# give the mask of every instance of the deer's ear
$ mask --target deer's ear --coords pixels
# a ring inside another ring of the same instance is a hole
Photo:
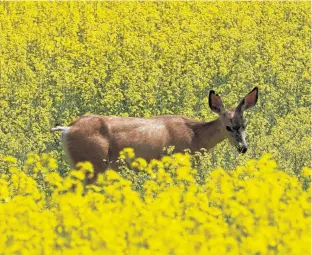
[[[209,106],[212,111],[217,113],[220,114],[224,112],[225,110],[223,103],[220,96],[217,94],[216,94],[214,90],[210,90],[209,95]]]
[[[252,91],[247,94],[237,107],[235,111],[242,112],[251,108],[257,103],[258,97],[258,87],[255,87]]]

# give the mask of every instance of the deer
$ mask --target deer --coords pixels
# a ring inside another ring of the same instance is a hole
[[[239,103],[235,109],[229,110],[225,109],[224,105],[220,96],[213,90],[209,90],[208,103],[209,107],[213,112],[218,114],[218,118],[212,121],[204,122],[178,115],[163,115],[149,118],[131,117],[106,116],[91,114],[84,115],[75,120],[68,126],[57,126],[49,130],[52,132],[61,131],[61,139],[65,153],[70,165],[74,168],[78,162],[88,161],[93,165],[94,173],[94,178],[89,182],[95,182],[97,174],[104,172],[108,169],[115,169],[118,165],[119,152],[123,149],[129,147],[133,148],[136,156],[143,158],[147,161],[154,159],[160,159],[163,154],[163,148],[173,147],[175,153],[182,152],[188,150],[191,154],[204,148],[208,151],[226,139],[242,154],[246,153],[248,148],[245,137],[246,121],[244,117],[244,111],[250,109],[257,103],[258,97],[258,86],[251,90]]]

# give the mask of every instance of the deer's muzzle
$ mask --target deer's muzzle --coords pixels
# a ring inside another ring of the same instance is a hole
[[[240,150],[241,151],[239,152],[243,154],[247,152],[247,146],[242,146]]]
[[[240,143],[239,142],[239,146],[237,146],[238,152],[243,154],[247,152],[247,148],[248,148],[245,138],[245,137],[244,133],[242,136],[242,139]]]

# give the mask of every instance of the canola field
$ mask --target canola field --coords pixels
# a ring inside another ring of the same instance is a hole
[[[0,2],[0,254],[256,254],[311,254],[311,93],[310,33],[311,11],[309,2],[270,2]],[[216,90],[228,108],[234,107],[256,85],[259,89],[258,105],[246,113],[248,152],[241,156],[226,140],[211,151],[194,154],[176,154],[169,149],[167,157],[149,162],[135,157],[135,152],[129,148],[121,152],[122,166],[117,171],[111,170],[99,176],[97,184],[86,185],[85,175],[92,172],[92,166],[87,163],[80,164],[77,170],[70,170],[63,152],[59,135],[50,133],[49,129],[57,124],[66,125],[82,114],[91,113],[109,115],[149,117],[164,114],[177,114],[208,122],[218,117],[209,109],[207,97],[210,89]]]

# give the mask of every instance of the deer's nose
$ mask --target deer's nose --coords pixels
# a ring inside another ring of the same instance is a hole
[[[243,154],[247,152],[247,146],[242,146],[241,150],[241,154],[242,152]]]

